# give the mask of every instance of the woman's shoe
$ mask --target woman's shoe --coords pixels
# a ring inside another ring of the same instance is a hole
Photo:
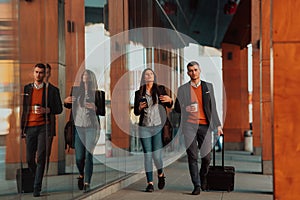
[[[90,191],[90,185],[87,183],[85,183],[83,189],[84,189],[84,193],[86,193]]]
[[[165,178],[164,173],[162,176],[158,176],[158,187],[160,190],[164,188],[165,184]]]
[[[83,190],[84,186],[84,177],[82,176],[80,176],[76,179],[78,179],[78,186],[79,190]]]
[[[148,184],[148,186],[146,188],[146,192],[153,192],[154,190],[153,184]]]

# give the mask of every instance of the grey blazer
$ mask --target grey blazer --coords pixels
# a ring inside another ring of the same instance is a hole
[[[216,108],[216,104],[214,94],[213,85],[210,83],[201,80],[203,108],[205,115],[208,121],[209,125],[212,131],[213,130],[217,128],[217,127],[221,125],[217,112]],[[179,113],[181,113],[181,121],[182,123],[186,123],[188,118],[189,113],[188,112],[187,113],[185,108],[192,103],[191,100],[191,89],[190,82],[188,82],[178,88],[177,98],[175,104],[175,111]]]

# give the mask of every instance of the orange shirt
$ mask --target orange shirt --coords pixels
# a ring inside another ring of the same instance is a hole
[[[189,116],[187,121],[191,123],[198,124],[207,125],[208,123],[208,122],[205,115],[203,108],[202,95],[202,87],[200,86],[196,88],[197,87],[190,86],[191,88],[191,100],[192,104],[194,102],[198,104],[198,112],[191,112],[190,111]]]
[[[31,127],[33,126],[37,126],[46,124],[45,120],[43,116],[45,114],[35,114],[33,108],[36,104],[42,105],[43,88],[41,89],[36,89],[34,86],[32,93],[31,105],[30,106],[28,118],[28,122],[27,126]]]

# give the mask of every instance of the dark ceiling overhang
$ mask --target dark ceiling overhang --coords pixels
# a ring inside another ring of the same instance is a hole
[[[226,32],[224,37],[223,42],[224,43],[234,44],[240,46],[241,49],[245,48],[251,41],[251,0],[241,0],[238,7],[237,11],[232,20]]]
[[[224,12],[224,9],[230,0],[142,0],[129,0],[129,19],[130,29],[150,27],[160,27],[169,29],[175,31],[179,35],[186,35],[184,42],[181,38],[177,38],[165,36],[166,37],[165,42],[171,44],[172,48],[181,48],[188,45],[190,43],[196,43],[204,46],[208,46],[217,48],[221,48],[221,43],[225,41],[228,42],[232,42],[229,35],[231,34],[227,30],[233,18],[236,14],[232,13],[230,14]],[[130,37],[133,42],[144,43],[145,37],[142,35],[138,36],[136,34]],[[242,31],[244,35],[246,30],[241,30],[233,27],[237,24],[233,24],[231,29],[236,36]],[[236,13],[240,10],[239,2],[250,1],[250,0],[233,0],[238,4]],[[243,35],[236,43],[240,43],[247,36]],[[224,41],[225,33],[228,35]],[[162,37],[160,34],[156,37]],[[167,38],[171,38],[170,42]]]

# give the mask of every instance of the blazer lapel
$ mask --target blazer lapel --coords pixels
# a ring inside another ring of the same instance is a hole
[[[185,96],[184,94],[185,101],[183,101],[187,103],[186,104],[185,106],[189,105],[191,102],[191,89],[190,80],[185,86],[184,90]]]

